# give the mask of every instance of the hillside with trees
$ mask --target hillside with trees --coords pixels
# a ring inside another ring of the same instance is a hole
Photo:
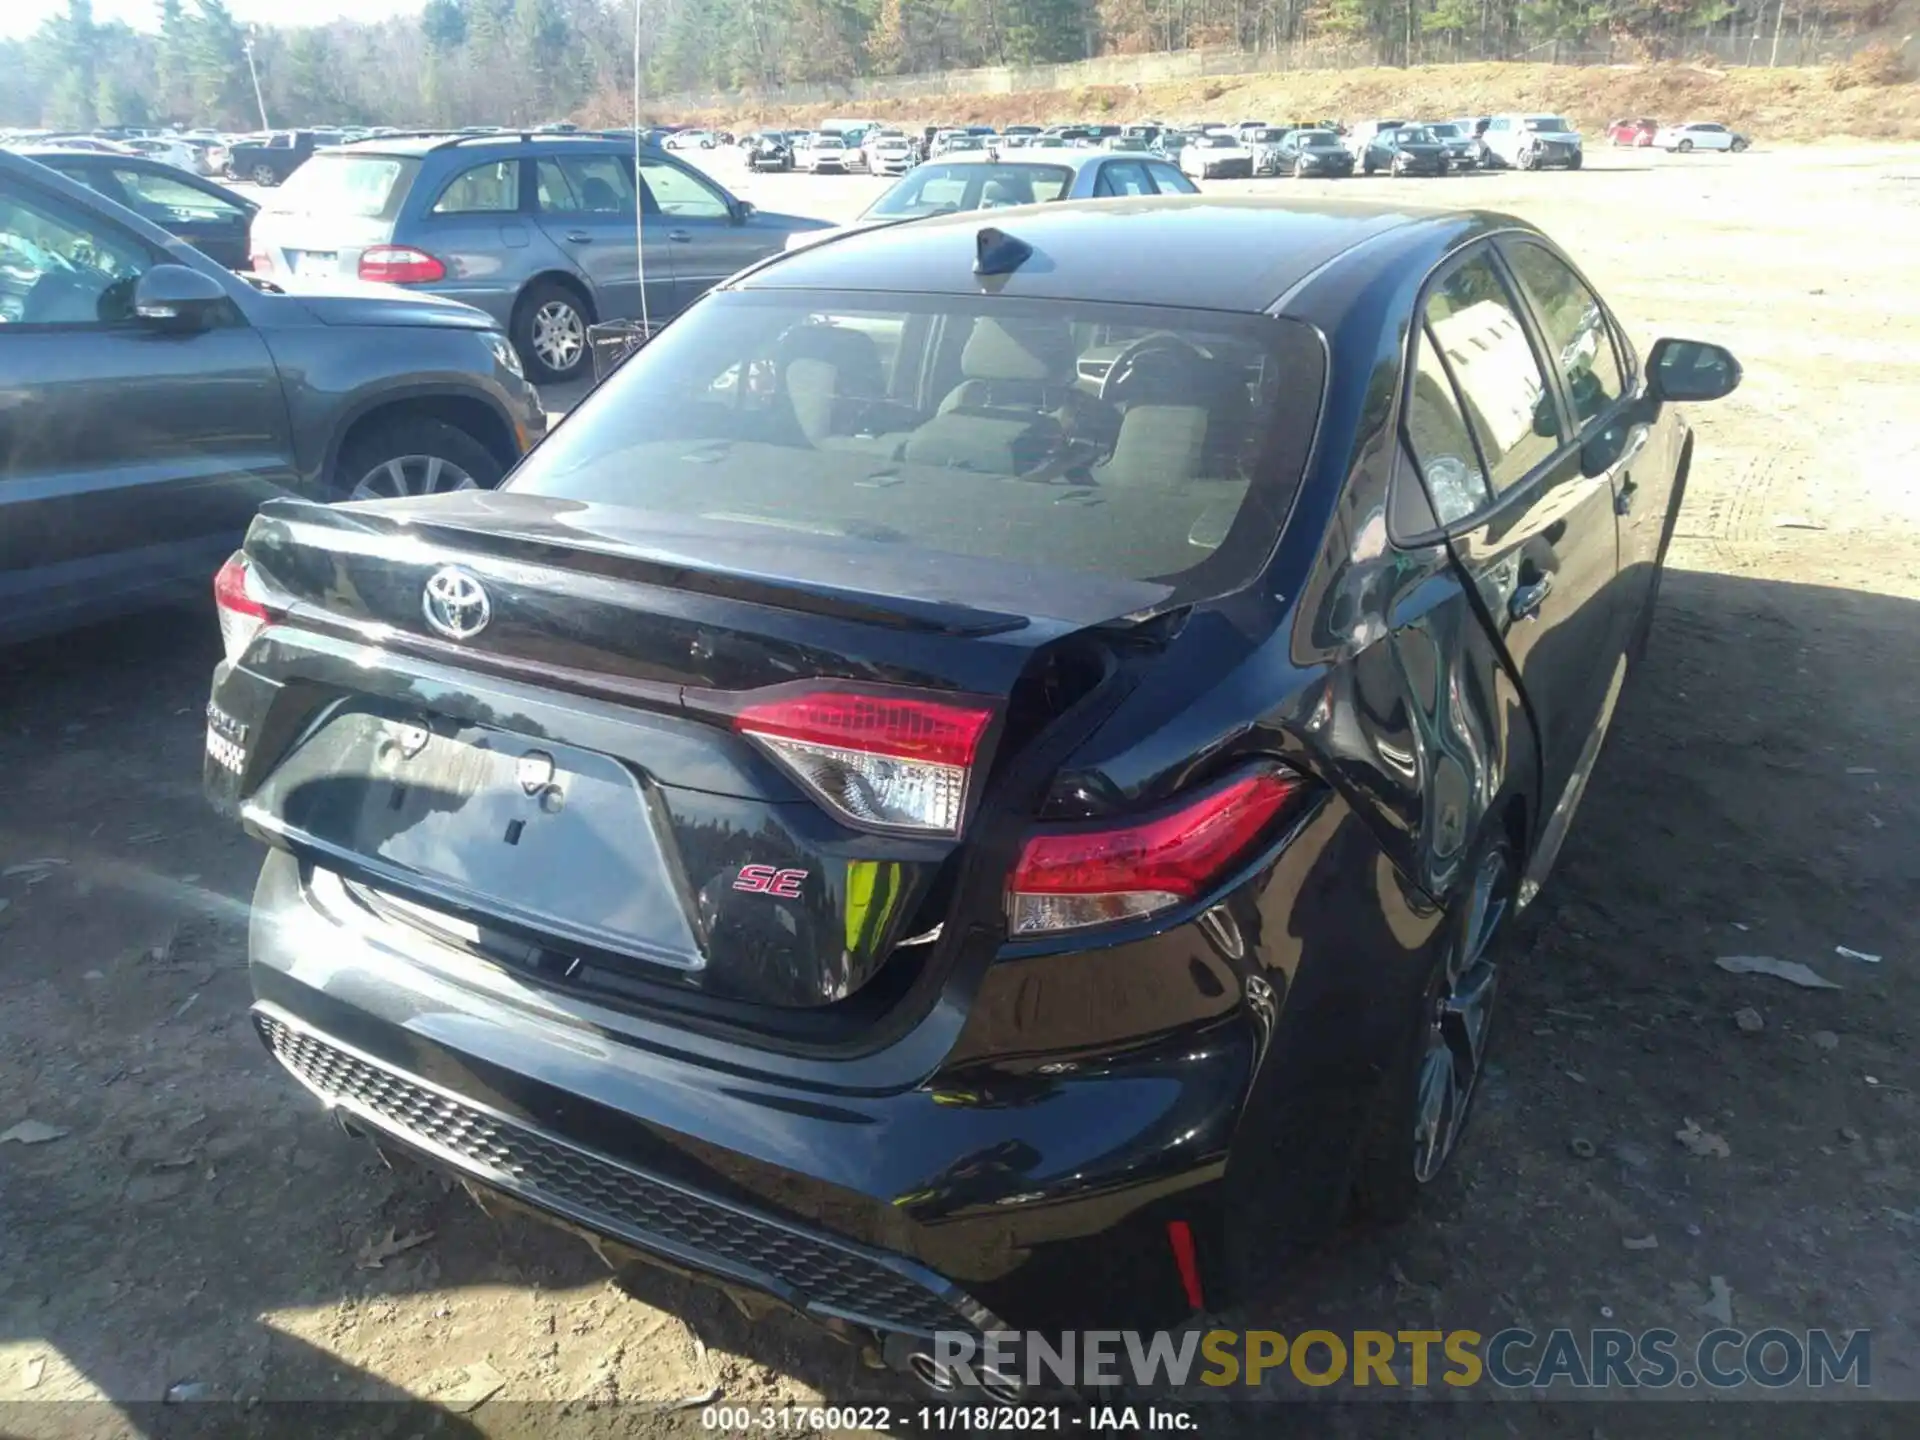
[[[1279,53],[1328,44],[1385,67],[1441,61],[1544,59],[1543,49],[1563,44],[1584,53],[1599,45],[1618,59],[1682,59],[1714,39],[1745,40],[1761,65],[1778,56],[1781,36],[1800,54],[1811,41],[1882,31],[1895,19],[1897,0],[1223,0],[639,0],[645,96],[736,91],[996,65],[1017,66],[1218,46]],[[222,0],[157,0],[151,29],[95,21],[90,0],[68,0],[66,9],[25,39],[0,41],[0,125],[76,128],[165,123],[251,128],[260,124],[246,50],[249,40],[272,125],[538,123],[578,113],[620,114],[631,89],[633,0],[432,0],[419,12],[376,23],[246,28]]]

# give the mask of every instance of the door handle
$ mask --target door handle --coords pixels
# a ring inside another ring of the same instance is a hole
[[[569,242],[579,244],[590,243],[593,237],[587,231],[577,230],[567,231],[564,238]]]
[[[1630,476],[1623,476],[1615,497],[1615,515],[1623,517],[1631,513],[1638,487]]]
[[[1510,619],[1516,622],[1537,618],[1552,587],[1550,575],[1542,575],[1537,580],[1516,589],[1509,598],[1508,609]]]
[[[667,240],[677,243],[690,243],[692,239],[691,232],[683,229],[668,232]]]

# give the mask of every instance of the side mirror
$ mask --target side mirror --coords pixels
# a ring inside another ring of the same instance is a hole
[[[143,324],[156,330],[176,332],[193,332],[209,328],[231,305],[228,293],[218,280],[186,266],[162,263],[153,267],[140,276],[135,286],[133,300],[134,316]]]
[[[750,201],[742,200],[735,200],[734,205],[734,213],[735,223],[743,224],[747,222],[757,213],[756,208]]]
[[[1709,343],[1664,337],[1656,342],[1649,355],[1649,389],[1654,398],[1665,401],[1707,401],[1723,398],[1739,386],[1743,371],[1737,359],[1726,348]]]

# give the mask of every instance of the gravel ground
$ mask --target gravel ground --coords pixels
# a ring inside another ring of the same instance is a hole
[[[1337,182],[1337,193],[1505,208],[1537,221],[1567,244],[1644,344],[1667,332],[1727,342],[1747,365],[1739,393],[1693,413],[1700,443],[1654,638],[1554,879],[1526,920],[1495,1062],[1467,1151],[1417,1223],[1344,1240],[1229,1322],[1282,1329],[1664,1326],[1695,1336],[1721,1283],[1736,1326],[1873,1328],[1875,1394],[1920,1399],[1914,1352],[1920,1149],[1914,1100],[1920,858],[1910,781],[1920,769],[1920,290],[1920,149],[1883,148],[1672,157],[1597,151],[1584,173]],[[218,646],[209,614],[166,612],[0,654],[0,1130],[29,1118],[68,1132],[44,1144],[0,1144],[0,1400],[112,1400],[125,1408],[0,1407],[0,1434],[189,1430],[182,1411],[147,1408],[183,1381],[218,1397],[261,1401],[492,1397],[439,1433],[545,1431],[562,1413],[632,1430],[697,1425],[697,1407],[662,1420],[653,1404],[713,1396],[754,1405],[883,1395],[850,1351],[793,1321],[750,1322],[713,1294],[662,1274],[623,1294],[578,1241],[531,1222],[489,1219],[432,1176],[389,1172],[270,1064],[245,1024],[244,922],[257,853],[199,801],[200,709]],[[848,219],[879,187],[868,178],[746,177],[721,160],[715,172],[761,206]],[[1866,1434],[1877,1411],[1659,1406],[1695,1435],[1765,1409],[1762,1433]],[[1443,1433],[1603,1434],[1577,1406],[1456,1411]],[[1842,988],[1819,993],[1713,966],[1730,953],[1803,960]],[[1314,1429],[1380,1428],[1365,1415],[1319,1407]],[[1727,1151],[1696,1156],[1674,1136],[1690,1119]],[[1223,187],[1315,194],[1330,182],[1274,181]],[[1390,1433],[1434,1427],[1396,1408]]]

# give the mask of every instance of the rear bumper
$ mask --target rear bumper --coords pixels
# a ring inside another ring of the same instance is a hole
[[[937,1068],[916,1083],[861,1086],[874,1072],[850,1063],[839,1086],[797,1072],[740,1074],[707,1062],[697,1036],[637,1039],[596,1003],[556,993],[364,910],[338,882],[275,851],[264,866],[255,899],[250,952],[256,1023],[273,1054],[332,1108],[436,1165],[669,1267],[770,1296],[834,1330],[927,1336],[940,1329],[1158,1327],[1190,1309],[1166,1240],[1167,1220],[1187,1220],[1205,1255],[1217,1252],[1224,1159],[1259,1063],[1255,1031],[1235,1013],[1090,1061],[1083,1053],[1049,1071],[1045,1055],[1022,1055],[1018,1075]],[[951,1023],[937,1006],[925,1027]]]
[[[408,291],[460,302],[484,311],[493,319],[497,327],[504,331],[510,330],[517,291],[499,285],[477,286],[457,281],[447,281],[404,286]]]

